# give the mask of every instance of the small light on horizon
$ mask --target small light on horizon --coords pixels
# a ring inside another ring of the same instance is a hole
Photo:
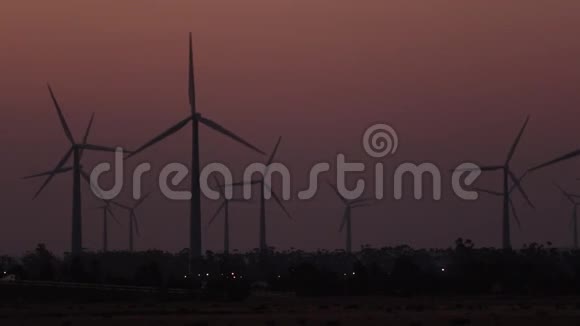
[[[445,268],[441,268],[441,271],[444,272],[447,270]]]

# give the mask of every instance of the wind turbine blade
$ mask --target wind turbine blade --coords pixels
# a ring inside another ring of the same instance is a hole
[[[140,147],[128,156],[127,158],[131,157],[141,152],[151,146],[159,142],[178,131],[188,124],[191,120],[191,116],[189,116],[168,129],[157,136]]]
[[[116,217],[111,208],[107,205],[106,207],[105,205],[105,209],[108,213],[119,226],[121,226],[121,224],[120,220]]]
[[[573,204],[575,204],[575,201],[573,197],[563,189],[560,185],[555,182],[554,181],[554,185],[557,187],[564,197],[565,197]]]
[[[520,184],[521,184],[524,178],[528,175],[529,171],[527,171],[522,174],[522,175],[518,180]],[[510,195],[517,187],[517,184],[514,183],[510,188],[509,191]]]
[[[82,140],[82,145],[86,145],[87,143],[88,138],[93,122],[95,114],[93,113],[92,112],[91,117],[89,123]],[[82,159],[84,151],[84,148],[81,148],[81,150],[79,154],[79,159]]]
[[[246,200],[242,198],[242,199],[237,198],[235,199],[230,199],[227,201],[231,202],[244,203],[248,203],[248,204],[252,202],[250,200]]]
[[[519,229],[521,230],[521,223],[516,211],[515,207],[511,198],[509,204],[511,208],[512,214],[517,224]]]
[[[128,206],[115,201],[111,201],[112,204],[117,206],[118,207],[125,209],[130,211],[132,208]]]
[[[530,172],[549,166],[557,163],[563,161],[573,158],[579,155],[580,155],[580,149],[579,149],[560,156],[556,158],[529,169]]]
[[[140,236],[140,229],[138,219],[135,213],[133,212],[132,211],[132,216],[135,227],[136,234],[139,238]]]
[[[216,187],[217,187],[219,194],[225,198],[225,186],[221,185],[215,173],[212,175]]]
[[[332,188],[335,193],[340,199],[343,203],[348,204],[348,201],[341,195],[336,186],[329,181],[327,179],[327,184]]]
[[[289,219],[293,219],[291,215],[284,205],[283,204],[282,200],[279,197],[274,191],[270,189],[271,191],[272,196],[278,205],[284,212]],[[266,186],[267,186],[265,183],[263,184]]]
[[[494,171],[503,169],[505,167],[502,165],[495,165],[493,166],[482,166],[475,168],[463,168],[459,169],[457,168],[450,171],[450,172],[455,173],[455,172],[474,171],[478,170],[483,171]]]
[[[221,205],[218,208],[210,220],[208,224],[208,227],[212,225],[215,220],[219,215],[219,214],[224,208],[226,204],[226,201],[223,201]]]
[[[69,127],[68,126],[61,109],[59,104],[54,94],[50,85],[49,83],[48,85],[48,89],[53,102],[58,114],[61,125],[63,128],[66,136],[72,145],[75,145],[75,142]]]
[[[524,190],[519,181],[515,176],[512,171],[508,169],[508,171],[507,171],[510,177],[516,186],[518,190],[522,195],[530,206],[530,207],[535,208],[535,207]]]
[[[480,167],[480,170],[483,171],[495,171],[500,170],[504,168],[504,166],[501,166],[498,165],[494,166],[484,166]]]
[[[268,160],[266,165],[269,166],[273,161],[276,153],[280,144],[282,138],[280,135],[279,137],[273,151],[272,152]]]
[[[530,117],[529,115],[528,115],[525,120],[525,121],[518,134],[514,142],[511,147],[507,157],[506,164],[508,164],[511,160],[520,141],[524,131],[529,121]]]
[[[362,202],[364,203],[359,203],[349,206],[354,209],[354,208],[367,207],[372,206],[373,203],[371,202]]]
[[[367,202],[372,202],[376,201],[376,199],[371,197],[362,197],[357,199],[355,199],[348,202],[351,204],[351,205],[364,203]]]
[[[191,113],[194,114],[196,113],[196,104],[195,87],[194,72],[193,55],[192,34],[190,31],[189,36],[189,58],[188,81],[188,90],[190,105]]]
[[[112,152],[116,152],[116,148],[103,146],[91,144],[83,144],[78,146],[80,147],[78,148],[89,150],[97,151]],[[130,151],[125,150],[125,152],[129,152],[130,154]]]
[[[347,209],[345,209],[343,216],[343,218],[341,224],[339,228],[339,232],[343,232],[341,231],[343,230],[347,220]]]
[[[36,193],[33,198],[37,198],[38,196],[42,191],[49,183],[57,172],[58,171],[59,171],[69,158],[71,155],[73,150],[72,146],[69,150],[57,165],[53,172],[49,174],[48,178],[45,181]]]
[[[261,183],[261,180],[251,180],[250,182],[246,182],[242,181],[236,182],[229,184],[223,186],[225,187],[230,187],[243,186],[247,184],[253,185]]]
[[[497,196],[503,196],[503,193],[491,190],[480,188],[473,188],[475,191],[489,194]]]
[[[45,172],[35,174],[22,177],[22,179],[30,179],[39,177],[46,176],[53,174],[58,174],[65,173],[72,170],[74,168],[70,167],[63,167],[62,169]]]
[[[149,192],[147,193],[136,202],[133,208],[135,209],[136,208],[140,206],[151,194],[151,192]]]
[[[211,120],[201,116],[197,113],[196,118],[200,122],[209,127],[229,137],[236,141],[257,152],[265,156],[265,153],[261,150],[256,147],[235,134],[222,126]]]

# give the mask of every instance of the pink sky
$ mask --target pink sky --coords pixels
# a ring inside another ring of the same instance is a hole
[[[280,134],[283,138],[278,159],[292,168],[297,185],[305,185],[310,164],[345,152],[351,160],[368,159],[359,143],[364,129],[374,122],[386,122],[396,129],[400,138],[399,152],[384,163],[390,167],[401,161],[435,162],[445,171],[463,161],[501,163],[526,114],[533,116],[514,161],[519,170],[580,146],[580,139],[576,135],[580,97],[579,3],[571,1],[543,4],[531,2],[492,4],[486,1],[446,1],[435,3],[402,1],[258,0],[244,1],[85,1],[82,5],[75,1],[54,0],[49,2],[11,2],[0,5],[0,116],[4,154],[0,176],[3,211],[0,218],[0,253],[19,253],[42,241],[58,253],[70,247],[70,176],[60,176],[35,202],[30,199],[41,182],[19,180],[20,176],[52,168],[68,148],[49,98],[45,82],[52,84],[75,136],[80,137],[92,111],[96,113],[93,143],[135,147],[187,115],[187,33],[193,32],[199,111],[269,151]],[[405,244],[421,247],[448,247],[456,237],[472,238],[479,245],[499,245],[501,202],[486,197],[473,204],[447,198],[440,202],[384,199],[379,206],[354,213],[354,246],[368,243],[374,246]],[[578,161],[573,161],[532,177],[526,186],[538,207],[534,212],[517,200],[524,228],[512,231],[514,244],[551,241],[560,246],[570,245],[570,209],[554,190],[551,181],[555,179],[571,190],[579,186],[574,180]],[[338,230],[342,209],[328,189],[323,188],[318,199],[307,202],[288,202],[296,221],[287,221],[274,205],[269,206],[269,244],[281,248],[341,248],[344,241]],[[187,203],[173,203],[156,194],[140,213],[144,232],[136,247],[177,251],[187,245]],[[242,165],[261,158],[205,128],[202,132],[202,162],[223,161],[240,171]],[[232,216],[232,247],[244,250],[258,246],[257,205],[236,209]],[[189,130],[139,156],[160,168],[163,162],[189,161]],[[99,203],[86,193],[84,200],[84,246],[95,249],[100,247],[101,213],[89,209]],[[221,220],[204,234],[205,249],[221,249]],[[124,227],[111,229],[111,245],[118,249],[126,248],[126,220]],[[482,178],[482,185],[499,188],[499,175]],[[203,210],[206,222],[217,204],[204,199]],[[109,157],[90,154],[90,163]]]

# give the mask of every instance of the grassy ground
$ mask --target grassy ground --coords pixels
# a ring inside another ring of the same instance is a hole
[[[190,302],[168,303],[143,302],[135,303],[87,304],[74,303],[60,304],[37,304],[13,303],[0,305],[0,325],[51,325],[64,326],[117,325],[121,326],[142,325],[180,325],[191,326],[216,325],[397,325],[580,325],[580,298],[494,298],[490,297],[472,298],[375,298],[371,297],[357,298],[325,298],[307,299],[290,296],[254,296],[242,303],[210,303]]]

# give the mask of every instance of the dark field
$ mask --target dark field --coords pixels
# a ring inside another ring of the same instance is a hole
[[[580,325],[580,298],[575,297],[541,298],[494,297],[418,298],[360,297],[298,298],[291,295],[254,295],[242,303],[177,302],[163,303],[151,301],[98,304],[61,303],[57,304],[19,304],[15,303],[3,304],[0,308],[0,325],[56,325],[61,326],[88,325],[231,325],[418,325]]]

